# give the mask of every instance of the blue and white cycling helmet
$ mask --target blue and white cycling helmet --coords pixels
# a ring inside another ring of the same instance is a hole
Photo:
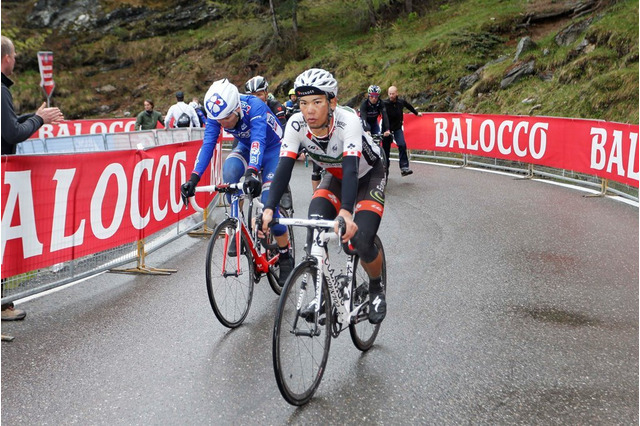
[[[380,87],[376,85],[370,85],[368,89],[368,94],[377,94],[379,95],[381,91]]]
[[[312,68],[301,73],[296,79],[294,83],[295,94],[299,97],[315,94],[320,94],[325,95],[330,99],[337,97],[338,89],[338,84],[332,74],[325,70],[317,68]]]
[[[219,120],[224,119],[231,115],[240,105],[240,99],[239,92],[236,86],[232,84],[229,80],[225,78],[214,82],[210,87],[207,92],[204,99],[204,105],[208,115],[214,119]]]

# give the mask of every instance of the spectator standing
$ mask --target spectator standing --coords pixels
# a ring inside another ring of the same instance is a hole
[[[157,123],[163,123],[162,116],[160,112],[154,110],[154,102],[147,98],[144,102],[144,111],[140,112],[137,116],[135,126],[135,130],[152,130],[157,128]]]
[[[197,114],[194,108],[184,102],[184,93],[179,90],[176,94],[177,103],[171,106],[167,113],[164,121],[165,129],[168,129],[173,118],[173,127],[201,127]]]
[[[403,99],[398,97],[398,92],[397,87],[391,86],[388,90],[388,99],[383,101],[389,121],[389,129],[394,137],[390,136],[383,138],[383,148],[387,156],[387,171],[389,168],[389,158],[391,143],[394,138],[399,150],[399,164],[402,177],[407,176],[413,173],[409,166],[409,162],[403,130],[403,108],[407,108],[414,114],[422,117],[422,113],[418,112],[410,103]]]
[[[1,155],[8,155],[15,154],[17,144],[27,139],[34,133],[44,124],[55,124],[65,119],[62,113],[57,107],[48,108],[44,102],[37,111],[33,113],[17,116],[14,109],[13,100],[10,89],[14,82],[9,77],[13,72],[15,64],[15,49],[13,43],[9,38],[2,36],[1,41],[2,99],[1,128]]]
[[[2,74],[1,105],[1,155],[11,155],[16,153],[16,145],[25,140],[34,133],[44,124],[55,124],[61,122],[64,118],[62,112],[56,107],[47,108],[44,102],[35,113],[17,116],[14,109],[13,100],[10,89],[14,82],[9,78],[13,72],[15,64],[15,47],[9,38],[1,36],[1,70]],[[26,312],[15,308],[12,302],[1,306],[1,321],[23,320],[26,316]],[[4,293],[4,278],[2,284],[2,293]]]

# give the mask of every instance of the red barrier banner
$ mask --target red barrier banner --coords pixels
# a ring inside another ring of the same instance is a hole
[[[623,183],[639,188],[638,125],[633,125],[604,121],[562,118],[442,113],[426,113],[421,117],[405,114],[404,128],[408,149],[454,152],[536,164],[583,173]]]
[[[2,156],[1,204],[2,276],[4,278],[106,250],[142,239],[192,214],[193,209],[185,210],[180,197],[180,184],[188,179],[201,145],[201,140],[139,150],[117,151],[81,154],[38,156]],[[214,194],[198,193],[197,201],[200,206],[206,206]],[[208,184],[210,173],[205,173],[200,185]]]
[[[98,119],[76,120],[65,120],[58,124],[45,124],[37,131],[29,138],[38,138],[42,139],[46,138],[108,133],[127,132],[135,131],[136,118],[124,118],[120,119]],[[164,128],[159,122],[157,128]]]

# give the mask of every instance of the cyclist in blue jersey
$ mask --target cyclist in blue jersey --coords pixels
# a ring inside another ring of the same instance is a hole
[[[236,139],[237,144],[223,164],[223,180],[227,183],[238,183],[244,174],[243,190],[255,198],[262,194],[261,200],[265,204],[279,158],[283,130],[278,120],[271,112],[263,101],[252,95],[240,95],[238,89],[226,79],[213,82],[205,97],[204,106],[207,113],[207,119],[203,141],[194,169],[189,180],[181,185],[181,193],[184,198],[195,195],[195,188],[210,162],[222,128]],[[282,286],[294,266],[289,253],[289,240],[286,225],[277,225],[272,229],[280,251],[280,284]],[[279,216],[276,208],[275,214]]]

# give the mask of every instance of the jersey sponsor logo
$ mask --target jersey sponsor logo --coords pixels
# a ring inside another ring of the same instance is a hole
[[[251,154],[254,155],[258,153],[259,153],[260,145],[261,144],[257,141],[255,141],[251,143]]]
[[[358,157],[362,154],[358,151],[353,150],[351,151],[345,151],[343,154],[343,156],[358,156]]]
[[[370,194],[371,198],[376,201],[383,205],[384,205],[384,194],[382,189],[376,188],[376,189],[371,191]]]
[[[260,151],[260,143],[256,141],[255,141],[251,143],[250,156],[250,163],[253,164],[257,164],[259,163]]]
[[[283,132],[282,127],[281,127],[279,122],[275,116],[271,114],[267,114],[267,123],[268,125],[279,138],[282,138],[283,134]]]
[[[291,127],[297,132],[299,132],[301,128],[301,125],[299,121],[292,121],[291,123]]]
[[[337,156],[338,157],[333,157],[325,155],[315,153],[308,150],[308,154],[310,158],[321,166],[328,165],[326,164],[332,165],[341,164],[342,162],[343,155]]]

